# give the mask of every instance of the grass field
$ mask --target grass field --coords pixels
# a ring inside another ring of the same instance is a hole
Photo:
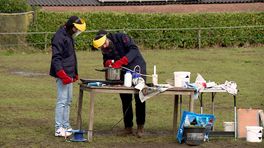
[[[159,147],[163,146],[170,147],[180,146],[185,147],[185,145],[178,144],[175,139],[175,135],[171,135],[172,123],[173,101],[172,96],[164,95],[155,96],[147,101],[147,114],[145,127],[147,135],[143,138],[139,139],[135,137],[118,137],[111,133],[124,127],[122,121],[112,130],[112,126],[118,122],[122,117],[121,106],[121,102],[118,95],[112,94],[105,94],[97,95],[95,105],[95,112],[94,127],[95,131],[94,138],[92,143],[77,143],[67,142],[62,138],[54,137],[54,111],[56,99],[56,85],[54,79],[48,75],[51,56],[50,52],[37,52],[31,53],[6,50],[0,50],[0,143],[0,147]],[[173,71],[191,71],[191,82],[194,82],[198,72],[207,80],[215,81],[219,84],[223,83],[227,80],[233,80],[238,84],[239,91],[237,104],[238,108],[257,108],[264,109],[264,83],[263,78],[264,68],[264,47],[256,48],[231,48],[192,50],[144,50],[142,53],[147,63],[147,69],[148,73],[152,73],[153,65],[157,65],[157,70],[159,77],[159,83],[166,83],[166,80],[173,78]],[[77,53],[79,65],[79,74],[81,78],[85,78],[104,79],[104,74],[93,69],[98,68],[102,68],[102,57],[100,52],[89,52],[81,51]],[[233,100],[231,95],[227,94],[217,94],[215,103],[216,107],[215,113],[216,117],[215,129],[223,130],[223,121],[232,121],[233,117]],[[242,139],[235,140],[234,138],[212,138],[210,142],[204,144],[200,147],[263,147],[264,143],[249,143]],[[71,121],[73,128],[76,128],[76,107],[78,92],[78,84],[74,83],[74,97],[71,112]],[[88,126],[88,105],[89,107],[88,93],[84,93],[83,118],[83,126],[86,130]],[[205,113],[210,113],[211,100],[209,95],[204,95],[204,99]],[[199,112],[198,99],[195,103],[195,111]],[[187,109],[187,99],[183,98],[184,109]]]

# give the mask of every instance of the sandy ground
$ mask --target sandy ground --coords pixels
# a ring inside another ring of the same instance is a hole
[[[135,6],[93,6],[71,7],[43,7],[43,10],[50,11],[58,11],[62,12],[67,11],[91,12],[102,11],[126,12],[133,13],[188,13],[190,12],[195,13],[199,12],[203,13],[208,12],[264,12],[264,3],[241,3],[239,4],[186,4],[164,5],[157,5]]]

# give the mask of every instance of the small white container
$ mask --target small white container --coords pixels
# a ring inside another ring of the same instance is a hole
[[[129,87],[133,86],[132,85],[132,75],[130,71],[126,71],[126,73],[124,77],[124,86]]]
[[[191,74],[190,72],[180,71],[178,72],[174,72],[174,86],[177,87],[186,87],[186,82],[189,83],[190,83],[190,74]]]
[[[249,142],[262,142],[262,136],[263,130],[262,132],[263,128],[264,127],[256,126],[246,126],[247,133],[246,136],[247,134],[246,140]]]
[[[235,131],[235,125],[234,127],[235,123],[233,122],[225,122],[223,123],[224,129],[224,131],[233,131],[231,132]]]

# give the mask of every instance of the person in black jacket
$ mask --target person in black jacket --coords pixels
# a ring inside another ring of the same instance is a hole
[[[93,41],[93,47],[97,49],[101,49],[103,57],[103,66],[108,67],[118,68],[125,67],[133,70],[137,65],[140,66],[140,74],[146,74],[146,63],[143,57],[140,52],[138,47],[131,38],[127,34],[121,33],[114,33],[116,34],[108,33],[104,30],[100,30],[97,34]],[[132,94],[120,94],[121,100],[122,100],[122,104],[124,120],[125,129],[123,134],[128,135],[133,133],[133,121],[132,98]],[[144,132],[144,128],[146,112],[146,102],[141,102],[138,94],[135,94],[136,113],[137,133],[136,133],[139,138],[143,136]],[[124,70],[121,73],[121,80],[124,80]],[[143,77],[146,83],[146,77]]]
[[[86,24],[84,20],[76,16],[71,16],[65,24],[64,26],[60,27],[53,37],[51,41],[52,49],[52,56],[50,70],[50,75],[56,78],[57,88],[57,99],[55,111],[55,136],[70,136],[72,132],[66,132],[72,129],[69,122],[70,106],[72,101],[72,93],[73,85],[72,83],[78,80],[77,60],[75,51],[74,42],[74,37],[78,36],[82,32],[86,30]]]

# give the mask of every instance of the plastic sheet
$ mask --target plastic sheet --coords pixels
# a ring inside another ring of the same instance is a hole
[[[215,116],[211,114],[197,114],[192,112],[184,111],[182,115],[182,120],[181,118],[180,126],[177,133],[176,139],[177,139],[179,143],[183,143],[181,142],[185,139],[183,139],[184,127],[204,127],[206,128],[205,133],[205,140],[208,140],[208,136],[211,129],[215,120]]]

